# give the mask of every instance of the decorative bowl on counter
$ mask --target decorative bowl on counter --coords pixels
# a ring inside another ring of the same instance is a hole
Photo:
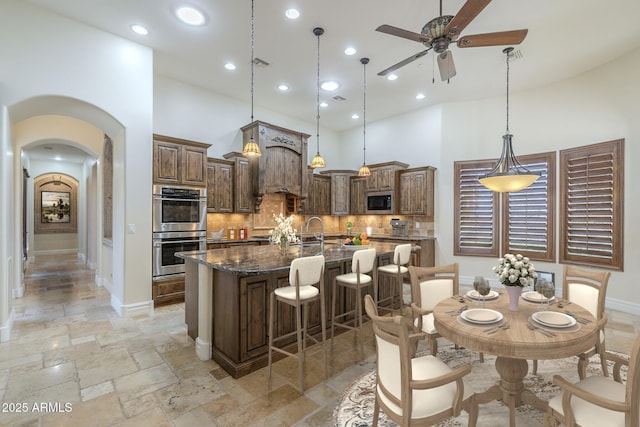
[[[221,240],[223,238],[224,234],[224,228],[223,228],[218,231],[212,231],[211,234],[211,239],[217,240]]]

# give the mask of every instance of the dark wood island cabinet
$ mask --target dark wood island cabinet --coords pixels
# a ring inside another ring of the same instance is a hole
[[[269,304],[269,295],[276,287],[287,286],[290,262],[296,257],[315,255],[320,251],[318,247],[307,248],[291,247],[287,256],[281,256],[276,246],[239,246],[223,249],[216,249],[203,252],[186,252],[175,255],[186,259],[185,316],[189,335],[196,340],[196,353],[201,360],[212,358],[236,379],[267,365]],[[354,249],[346,249],[334,244],[325,244],[324,254],[326,259],[324,286],[328,328],[330,324],[331,300],[331,286],[334,277],[349,270]],[[275,326],[278,336],[295,330],[295,313],[288,307],[279,306]],[[375,242],[371,245],[377,249],[379,266],[390,262],[396,244]],[[309,329],[312,334],[320,335],[320,322],[319,303],[310,306]],[[337,311],[341,313],[354,306],[353,295],[342,291],[337,297]],[[292,349],[295,345],[295,335],[291,341]]]

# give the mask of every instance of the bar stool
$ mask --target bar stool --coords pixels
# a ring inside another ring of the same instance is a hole
[[[374,285],[374,298],[377,299],[377,283],[369,273],[375,273],[376,251],[375,247],[370,249],[360,249],[355,251],[352,258],[351,272],[335,276],[333,281],[332,292],[332,317],[331,328],[332,352],[333,354],[334,334],[334,330],[336,326],[352,330],[359,332],[360,338],[361,350],[364,355],[363,334],[362,329],[363,297],[361,293],[362,288]],[[354,309],[350,310],[336,316],[336,302],[337,286],[341,286],[347,289],[351,289],[355,291],[355,305]],[[336,320],[352,315],[354,315],[353,319],[344,319],[341,323]],[[353,321],[353,325],[349,325],[350,321]]]
[[[310,339],[316,344],[322,344],[323,350],[325,380],[327,376],[327,359],[325,346],[326,336],[326,314],[324,294],[324,271],[325,259],[323,255],[296,258],[292,261],[289,274],[289,286],[276,288],[271,292],[270,299],[269,328],[269,351],[268,355],[269,381],[271,381],[272,369],[272,351],[276,351],[298,359],[298,364],[300,392],[304,392],[304,363],[306,348],[306,340]],[[296,311],[296,330],[278,337],[274,337],[274,322],[276,301],[291,305]],[[308,303],[320,300],[320,307],[322,338],[321,342],[307,332],[309,312]],[[274,341],[286,338],[294,334],[297,336],[297,354],[291,353],[274,345]]]
[[[390,296],[383,299],[378,298],[378,310],[382,310],[389,311],[392,315],[394,312],[394,301],[397,294],[399,301],[399,307],[400,315],[402,315],[403,301],[403,291],[404,277],[408,272],[408,265],[411,259],[411,254],[412,244],[402,244],[396,246],[394,250],[393,263],[377,267],[377,271],[378,289],[380,289],[380,280],[386,276],[390,278]],[[381,304],[390,301],[390,308],[382,307]]]

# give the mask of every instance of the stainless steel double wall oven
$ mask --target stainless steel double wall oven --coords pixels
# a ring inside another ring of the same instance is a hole
[[[152,210],[153,218],[152,228],[153,234],[153,254],[152,261],[154,278],[177,274],[183,274],[185,270],[184,260],[173,256],[177,252],[199,250],[206,250],[206,188],[176,186],[154,185]]]

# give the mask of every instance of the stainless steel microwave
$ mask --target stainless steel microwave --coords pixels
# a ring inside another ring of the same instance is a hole
[[[368,192],[366,198],[366,209],[367,213],[372,214],[394,214],[393,203],[393,192]]]

